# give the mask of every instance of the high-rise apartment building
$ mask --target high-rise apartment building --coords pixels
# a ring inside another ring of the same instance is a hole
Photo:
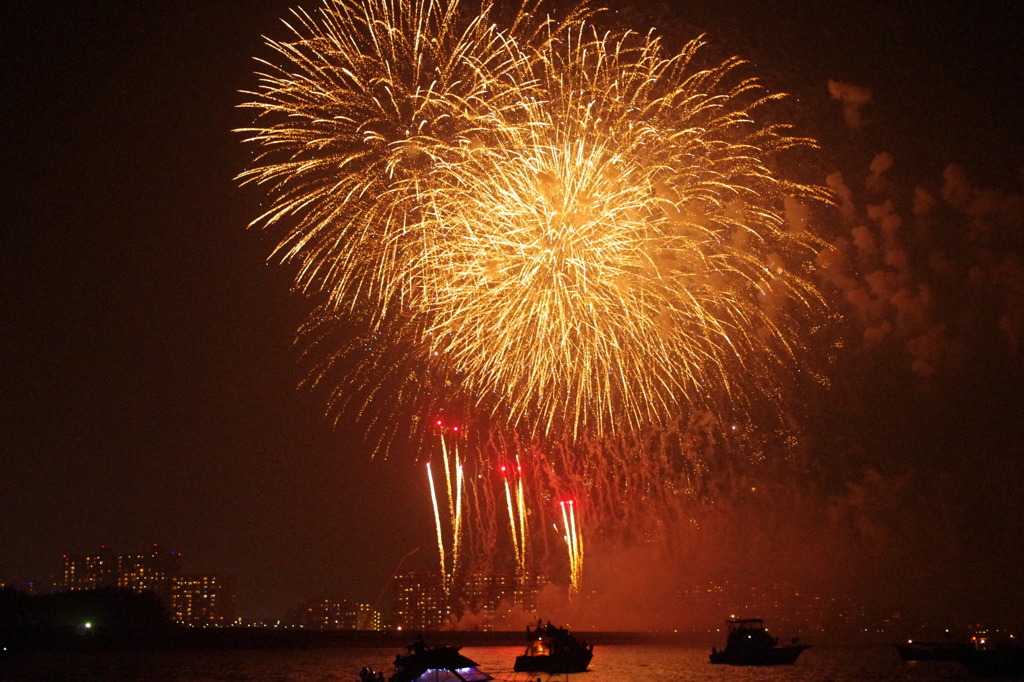
[[[448,592],[444,590],[438,572],[411,572],[397,575],[395,579],[394,625],[407,630],[438,630],[449,619],[458,619],[473,613],[476,626],[488,629],[495,623],[501,623],[504,611],[518,610],[532,612],[536,610],[537,593],[543,580],[536,576],[524,576],[511,572],[479,571],[466,574],[448,586]]]
[[[120,555],[112,549],[104,546],[94,555],[64,555],[60,588],[71,591],[111,587],[122,587],[138,592],[150,590],[161,596],[170,596],[169,585],[180,572],[180,556],[175,552],[164,552],[159,545],[154,545],[149,552]]]
[[[466,575],[459,588],[459,611],[476,614],[483,629],[489,629],[493,623],[501,620],[501,611],[516,609],[527,612],[536,611],[536,600],[541,579],[535,576],[525,576],[512,572],[478,571]]]
[[[229,625],[235,621],[235,602],[236,588],[235,579],[229,576],[193,574],[178,576],[174,583],[170,606],[174,620],[179,623],[192,626]]]
[[[163,551],[157,544],[150,551],[145,553],[118,555],[116,586],[139,592],[149,591],[157,595],[167,605],[171,604],[174,584],[180,573],[180,555],[176,552]]]
[[[439,572],[408,572],[395,576],[395,590],[394,625],[405,630],[438,630],[449,616],[450,610],[449,600],[441,581]]]
[[[60,587],[65,590],[75,591],[117,586],[118,564],[118,554],[111,549],[103,546],[98,553],[91,555],[64,555]]]
[[[301,608],[301,624],[306,628],[322,630],[381,630],[381,615],[368,604],[361,604],[341,599],[313,599],[304,603]]]
[[[161,599],[173,619],[177,622],[190,625],[223,625],[233,622],[235,617],[235,578],[216,575],[181,575],[181,554],[164,550],[158,545],[153,545],[149,552],[120,554],[104,546],[94,555],[64,555],[60,585],[61,589],[73,591],[115,587],[140,592],[151,592]]]

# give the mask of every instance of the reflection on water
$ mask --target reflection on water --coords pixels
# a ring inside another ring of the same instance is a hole
[[[356,681],[363,665],[390,671],[396,650],[359,648],[292,651],[218,651],[83,653],[13,655],[0,662],[0,679],[4,682],[58,681],[193,682],[317,682],[333,680]],[[814,647],[805,652],[795,665],[770,668],[741,668],[709,665],[706,649],[664,645],[597,646],[590,672],[572,675],[540,676],[542,682],[622,682],[632,680],[651,682],[722,681],[737,682],[783,681],[790,682],[843,682],[908,680],[915,681],[962,679],[967,673],[959,664],[935,662],[903,663],[892,646]],[[537,679],[538,674],[514,673],[511,666],[521,647],[466,647],[462,651],[498,679],[523,682]]]

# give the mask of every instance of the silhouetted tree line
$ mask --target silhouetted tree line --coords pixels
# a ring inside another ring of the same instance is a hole
[[[177,629],[163,602],[153,593],[137,593],[130,590],[113,588],[34,595],[8,588],[0,589],[0,639],[4,645],[24,649],[82,648],[148,644]]]
[[[152,593],[137,593],[130,590],[113,588],[34,595],[8,588],[0,589],[0,657],[16,652],[40,653],[73,650],[144,650],[161,649],[184,650],[203,648],[239,649],[301,649],[326,646],[376,645],[381,640],[389,641],[386,633],[355,631],[318,632],[299,629],[276,630],[272,628],[208,627],[186,627],[174,622],[161,599]],[[6,679],[0,670],[0,680]]]

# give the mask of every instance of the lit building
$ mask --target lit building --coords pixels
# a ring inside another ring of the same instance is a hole
[[[155,543],[148,552],[118,555],[114,550],[104,547],[95,555],[64,555],[60,588],[73,591],[116,587],[140,593],[151,592],[161,599],[176,622],[195,626],[231,624],[235,617],[235,582],[233,578],[215,575],[181,575],[181,554],[171,551],[165,551]]]
[[[152,551],[145,553],[120,555],[117,559],[117,586],[139,592],[149,591],[155,593],[167,606],[171,603],[174,584],[180,573],[180,555],[176,552],[163,552],[158,545],[154,545]]]
[[[96,555],[64,555],[62,575],[60,586],[63,590],[74,591],[116,587],[128,589],[137,592],[151,591],[169,604],[173,582],[180,571],[180,556],[175,552],[165,552],[157,545],[153,545],[152,551],[145,553],[119,555],[113,550],[104,546]]]
[[[64,555],[62,575],[60,586],[63,590],[76,591],[113,587],[117,586],[118,570],[118,556],[113,550],[103,546],[98,554],[90,555]]]
[[[537,595],[543,579],[537,576],[524,576],[511,572],[476,571],[461,577],[449,586],[449,593],[445,593],[438,572],[411,572],[398,575],[395,579],[394,626],[409,630],[438,630],[449,620],[473,614],[476,627],[488,630],[495,624],[501,625],[508,612],[521,610],[527,612],[535,612]]]
[[[347,600],[329,599],[315,599],[304,603],[301,608],[301,624],[306,628],[322,630],[381,630],[381,618],[380,613],[374,610],[370,605],[354,603]]]
[[[476,614],[481,620],[483,629],[490,629],[493,623],[501,621],[502,610],[518,609],[527,612],[536,611],[536,599],[541,579],[535,576],[524,576],[511,572],[474,572],[467,575],[460,586],[460,611]]]
[[[230,625],[235,620],[235,604],[236,588],[234,578],[217,575],[208,575],[193,574],[180,576],[174,581],[171,600],[171,611],[173,619],[178,623],[191,626],[211,626]]]
[[[356,604],[359,616],[358,621],[359,625],[357,629],[378,631],[383,629],[383,620],[380,612],[374,609],[368,604]]]
[[[405,630],[438,630],[449,616],[448,600],[437,572],[408,572],[395,576],[395,591],[394,625]]]

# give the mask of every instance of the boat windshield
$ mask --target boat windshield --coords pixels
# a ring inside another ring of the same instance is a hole
[[[729,629],[730,632],[744,632],[756,630],[765,630],[763,619],[744,619],[742,620],[734,620],[728,621]]]

